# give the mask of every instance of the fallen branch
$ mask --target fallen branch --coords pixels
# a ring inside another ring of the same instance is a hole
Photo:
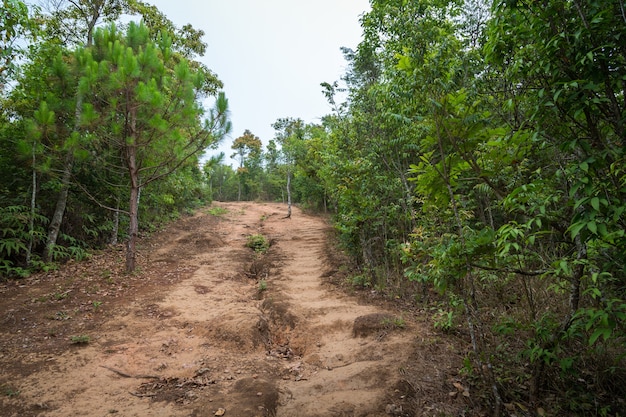
[[[141,374],[137,375],[132,375],[114,368],[103,365],[100,365],[101,367],[109,370],[117,374],[122,377],[127,378],[148,379],[158,379],[162,378],[160,376],[150,375]]]
[[[143,394],[130,391],[129,392],[130,394],[136,397],[142,398],[149,397],[155,397],[156,395],[156,393],[147,393]]]

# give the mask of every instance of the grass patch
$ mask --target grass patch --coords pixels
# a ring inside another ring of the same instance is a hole
[[[395,317],[391,318],[384,318],[382,322],[383,326],[387,327],[391,327],[399,329],[403,329],[406,327],[406,323],[404,319],[401,317]]]
[[[209,208],[208,213],[212,215],[217,217],[222,216],[228,213],[228,210],[225,208],[216,206],[214,207]]]
[[[89,343],[90,341],[90,337],[87,335],[80,335],[78,336],[72,336],[70,342],[75,345],[85,345]]]
[[[3,385],[1,389],[2,394],[8,397],[15,397],[19,396],[20,392],[20,391],[12,387],[7,385]]]
[[[254,234],[247,237],[246,247],[253,249],[257,253],[266,253],[269,248],[270,244],[266,237],[261,234]]]

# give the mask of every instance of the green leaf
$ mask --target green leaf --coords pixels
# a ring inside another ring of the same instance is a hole
[[[573,239],[577,237],[575,236],[578,236],[580,232],[586,225],[586,223],[582,222],[577,222],[579,223],[574,223],[574,224],[570,226],[569,230],[571,234],[571,238]]]
[[[590,232],[594,234],[597,234],[597,225],[595,221],[591,221],[587,223],[587,227]]]
[[[600,201],[598,197],[593,197],[590,202],[595,211],[599,211],[600,205]]]
[[[592,346],[597,341],[600,336],[602,336],[604,341],[605,341],[610,338],[612,333],[612,329],[608,328],[597,328],[593,333],[589,339],[589,346]]]
[[[589,164],[585,161],[586,162],[582,162],[579,166],[580,169],[585,172],[588,172],[589,168]]]

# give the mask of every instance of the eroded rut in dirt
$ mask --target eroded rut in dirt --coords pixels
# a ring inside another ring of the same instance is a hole
[[[116,306],[115,314],[100,327],[88,345],[75,347],[57,356],[41,355],[32,360],[41,368],[18,381],[19,397],[4,399],[8,407],[21,401],[21,409],[33,411],[32,415],[57,416],[214,416],[368,416],[405,415],[400,405],[404,393],[396,389],[416,334],[416,326],[374,306],[359,304],[357,300],[323,283],[322,276],[329,272],[325,260],[325,242],[327,226],[322,219],[305,215],[296,208],[291,219],[284,219],[285,206],[276,204],[214,203],[227,210],[217,227],[203,227],[203,220],[210,214],[200,213],[177,229],[169,230],[170,241],[150,253],[149,263],[168,271],[183,269],[193,271],[188,278],[150,294],[143,294],[125,305]],[[248,236],[257,232],[269,238],[273,243],[266,257],[259,260],[245,244]]]

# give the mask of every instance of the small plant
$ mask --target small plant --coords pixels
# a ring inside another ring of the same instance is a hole
[[[215,206],[217,207],[212,207],[208,210],[209,214],[210,214],[217,217],[222,216],[228,213],[228,210],[222,207]]]
[[[91,304],[93,305],[94,312],[98,311],[99,307],[102,305],[102,301],[95,301]]]
[[[5,396],[10,397],[17,397],[20,393],[20,391],[14,388],[7,385],[3,386],[2,387],[2,392]]]
[[[267,239],[262,234],[258,234],[248,236],[246,246],[252,249],[257,253],[265,253],[269,248],[269,243]]]
[[[383,326],[387,328],[392,327],[399,329],[403,329],[406,327],[406,323],[404,319],[401,317],[394,317],[392,318],[387,318],[383,319],[382,324]]]
[[[67,291],[60,293],[55,293],[53,296],[54,299],[58,301],[62,300],[68,297],[69,293],[72,290],[67,290]]]
[[[452,329],[454,320],[454,311],[444,311],[443,309],[439,309],[437,313],[435,313],[434,317],[434,327],[443,330],[444,332],[448,332]]]
[[[472,359],[470,357],[468,353],[464,358],[463,361],[463,366],[460,370],[460,375],[469,377],[473,377],[474,375],[474,367],[472,363]]]
[[[403,329],[406,327],[406,323],[404,319],[401,317],[397,317],[393,319],[393,324],[396,328]]]
[[[360,275],[356,275],[351,278],[351,282],[352,286],[357,287],[366,288],[371,286],[371,283],[369,277],[364,274],[358,274]]]
[[[260,280],[258,284],[258,288],[259,292],[262,292],[267,290],[267,284],[266,280]]]
[[[89,294],[98,294],[100,291],[101,290],[99,285],[97,284],[93,284],[86,289],[86,292]]]
[[[70,319],[71,318],[67,312],[63,311],[57,311],[54,316],[50,317],[50,319],[60,321],[65,321]]]
[[[72,336],[71,339],[71,344],[79,345],[88,344],[90,341],[90,337],[87,335],[80,335],[78,336]]]

